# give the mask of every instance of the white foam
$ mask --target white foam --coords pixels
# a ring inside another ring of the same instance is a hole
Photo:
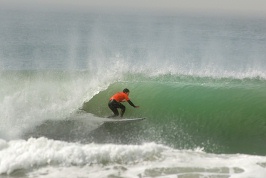
[[[106,164],[132,164],[143,161],[148,160],[156,159],[165,148],[164,146],[157,145],[153,143],[141,145],[142,146],[134,145],[117,145],[109,144],[103,145],[93,144],[87,144],[83,145],[78,143],[70,143],[59,141],[50,140],[46,138],[40,138],[36,139],[32,138],[28,140],[23,140],[11,141],[6,144],[9,146],[5,146],[5,141],[1,145],[2,149],[0,153],[0,173],[5,173],[9,174],[18,169],[30,169],[33,167],[37,167],[50,165],[54,165],[73,166],[71,165],[81,166],[93,164],[105,165]]]
[[[17,170],[24,170],[29,176],[42,177],[88,177],[107,177],[111,175],[126,177],[135,177],[139,176],[152,177],[153,173],[160,177],[175,177],[178,175],[194,175],[192,174],[203,175],[217,176],[225,175],[231,178],[244,178],[248,177],[255,178],[263,178],[266,174],[265,166],[266,164],[266,157],[262,156],[256,156],[236,154],[232,155],[220,154],[210,154],[206,153],[200,149],[192,150],[177,150],[159,144],[151,143],[147,143],[140,145],[125,145],[103,144],[87,144],[71,143],[40,138],[36,139],[32,138],[28,140],[19,140],[7,142],[2,140],[0,142],[0,174],[10,174]]]

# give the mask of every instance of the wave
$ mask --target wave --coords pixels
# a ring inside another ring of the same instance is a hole
[[[204,147],[206,151],[218,153],[235,153],[264,154],[266,126],[265,97],[265,80],[261,78],[222,78],[172,74],[166,72],[157,74],[146,71],[141,73],[133,68],[127,72],[123,71],[117,76],[115,70],[108,74],[99,72],[94,73],[87,71],[7,71],[1,73],[1,81],[4,85],[1,92],[1,138],[6,139],[22,138],[22,136],[41,126],[42,130],[49,132],[48,124],[55,132],[49,131],[53,134],[48,135],[43,132],[32,133],[32,136],[47,136],[47,138],[75,141],[95,141],[101,143],[121,143],[130,144],[154,141],[179,149],[192,149],[196,147]],[[82,133],[86,128],[75,131],[75,126],[82,127],[82,125],[68,125],[70,121],[65,121],[69,116],[78,117],[80,110],[101,117],[105,117],[112,114],[107,105],[108,97],[126,87],[131,90],[130,96],[134,104],[142,106],[136,110],[128,105],[125,117],[145,117],[149,119],[140,123],[126,126],[122,125],[111,126],[107,125],[102,126],[93,133],[88,132]],[[55,131],[64,129],[56,126],[61,122],[75,132],[75,136],[67,138],[63,136],[65,132],[58,131],[59,135]],[[86,139],[88,137],[94,139]]]
[[[111,113],[107,106],[107,99],[114,93],[121,90],[125,87],[130,88],[132,101],[137,105],[142,106],[137,110],[128,105],[125,117],[148,117],[148,123],[143,123],[147,129],[143,128],[137,135],[144,140],[155,140],[159,142],[179,148],[191,148],[201,146],[211,152],[222,152],[233,153],[240,152],[254,154],[265,154],[265,145],[262,141],[265,137],[266,130],[265,91],[265,84],[264,80],[256,79],[227,79],[201,78],[197,77],[164,75],[159,77],[146,77],[133,75],[123,81],[115,83],[109,86],[107,90],[100,92],[87,102],[85,102],[82,109],[88,112],[104,117]],[[136,130],[130,129],[134,134]]]

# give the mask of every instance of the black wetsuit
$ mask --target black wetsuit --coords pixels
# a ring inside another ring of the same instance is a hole
[[[120,104],[122,103],[115,101],[117,100],[111,99],[113,100],[109,100],[108,104],[109,108],[113,111],[114,115],[110,116],[109,117],[109,118],[119,116],[118,108],[122,109],[121,110],[121,116],[122,118],[125,112],[126,108],[123,104]],[[127,101],[131,106],[136,107],[130,100]]]

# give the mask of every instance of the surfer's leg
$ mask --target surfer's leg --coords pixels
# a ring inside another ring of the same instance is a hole
[[[121,113],[120,117],[121,116],[122,118],[125,112],[126,108],[126,107],[120,103]]]
[[[108,104],[108,106],[112,111],[114,114],[114,115],[107,117],[110,118],[119,116],[119,113],[117,107],[117,102],[114,100],[110,100]]]

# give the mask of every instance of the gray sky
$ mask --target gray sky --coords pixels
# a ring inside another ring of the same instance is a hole
[[[266,15],[266,0],[0,0],[0,5],[2,8],[7,7],[12,7],[35,8],[40,7],[51,8],[74,9],[96,10],[105,11],[130,11],[159,12],[168,12],[172,13],[177,12],[204,12],[233,13],[237,14],[258,15]]]

